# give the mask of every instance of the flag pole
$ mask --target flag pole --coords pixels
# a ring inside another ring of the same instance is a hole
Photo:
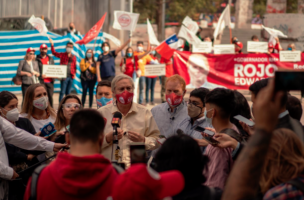
[[[230,38],[230,44],[232,44],[232,31],[230,26],[229,25]]]

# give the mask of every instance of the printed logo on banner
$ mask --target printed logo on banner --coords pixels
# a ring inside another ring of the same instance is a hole
[[[189,24],[187,27],[189,30],[193,32],[194,31],[196,27],[192,24]]]
[[[119,16],[118,20],[119,24],[123,27],[128,27],[131,23],[132,19],[131,18],[128,14],[123,14]]]

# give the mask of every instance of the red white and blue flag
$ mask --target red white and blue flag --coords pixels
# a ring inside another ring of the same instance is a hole
[[[170,59],[173,55],[174,51],[178,48],[178,37],[174,34],[164,41],[158,46],[157,46],[155,50],[164,58],[166,59]]]

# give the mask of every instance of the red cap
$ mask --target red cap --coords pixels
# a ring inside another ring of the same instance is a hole
[[[166,197],[170,197],[176,195],[182,191],[184,187],[184,180],[183,176],[180,171],[175,170],[159,173],[148,167],[144,164],[134,164],[124,173],[119,176],[113,186],[112,195],[113,200],[144,200],[160,200]]]
[[[242,42],[237,42],[236,45],[240,47],[242,50],[243,46]]]
[[[45,49],[49,47],[45,44],[42,44],[40,47],[40,49]]]
[[[29,47],[26,52],[27,53],[31,52],[32,51],[36,52],[35,51],[32,47]]]
[[[269,43],[268,46],[268,48],[274,48],[274,47],[272,43]]]

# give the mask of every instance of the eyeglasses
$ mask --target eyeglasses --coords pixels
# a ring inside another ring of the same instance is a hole
[[[36,55],[33,53],[29,53],[29,55]]]
[[[81,108],[81,105],[76,103],[70,103],[66,104],[62,104],[63,108],[68,109],[69,109],[73,108],[77,110]]]
[[[200,103],[196,102],[190,100],[186,103],[188,104],[192,104],[196,106],[200,105],[198,104]]]

